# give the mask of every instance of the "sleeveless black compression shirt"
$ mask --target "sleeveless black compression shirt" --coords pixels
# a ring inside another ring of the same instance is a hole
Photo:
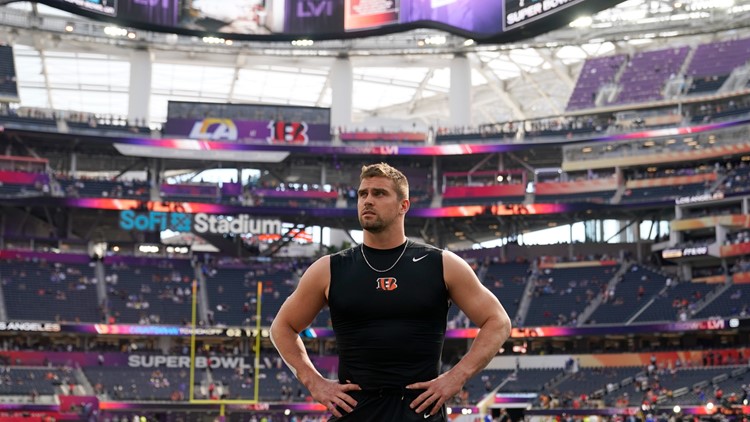
[[[443,276],[442,251],[432,246],[407,240],[406,244],[390,250],[379,250],[360,245],[332,255],[330,259],[331,278],[328,299],[332,323],[339,351],[339,382],[357,384],[364,390],[402,389],[408,384],[432,380],[438,376],[441,354],[446,327],[449,299]],[[381,273],[370,268],[363,258],[362,247],[371,266],[379,270],[387,269],[395,262],[405,247],[405,251],[398,263],[389,271]]]

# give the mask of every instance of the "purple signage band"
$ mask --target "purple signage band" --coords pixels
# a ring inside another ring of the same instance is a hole
[[[206,118],[201,120],[169,118],[165,124],[164,129],[164,134],[202,140],[245,143],[264,143],[283,146],[292,145],[305,145],[309,142],[326,143],[331,143],[330,124],[312,124],[302,121],[264,121],[242,120],[223,118]]]
[[[706,320],[666,323],[654,323],[625,325],[608,325],[584,327],[560,327],[554,326],[519,328],[514,328],[511,334],[512,338],[568,337],[575,336],[595,336],[599,335],[697,331],[716,331],[750,327],[750,318],[732,318],[730,319]],[[86,324],[10,321],[0,323],[0,332],[36,332],[59,333],[78,333],[104,335],[172,336],[177,337],[191,336],[192,329],[186,326],[107,324]],[[252,338],[258,334],[254,329],[233,327],[197,327],[196,336],[207,337],[219,337],[226,336],[227,330],[231,330],[234,335]],[[328,328],[309,328],[299,334],[305,338],[334,338],[334,331]],[[475,338],[478,332],[477,328],[451,329],[446,331],[446,338]],[[261,335],[267,335],[265,328]]]
[[[543,146],[560,146],[561,142],[538,142],[498,144],[460,144],[427,146],[395,145],[348,145],[344,146],[322,145],[303,145],[291,142],[285,143],[265,144],[261,143],[247,144],[232,142],[213,142],[205,140],[169,138],[156,139],[150,138],[110,138],[114,143],[147,146],[161,148],[199,150],[209,151],[214,150],[245,151],[278,151],[327,155],[337,154],[342,155],[407,156],[445,156],[483,154],[523,150],[537,148]],[[587,142],[610,142],[694,134],[732,127],[750,124],[750,119],[678,128],[660,129],[585,138],[574,141],[565,141],[566,145]],[[182,133],[189,130],[190,123],[182,124]],[[326,135],[323,140],[330,141],[330,135]],[[259,130],[260,124],[254,126]]]

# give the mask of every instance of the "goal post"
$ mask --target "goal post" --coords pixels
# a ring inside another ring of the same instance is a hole
[[[197,313],[197,299],[198,283],[195,279],[192,284],[192,306],[190,344],[189,396],[187,401],[191,404],[214,404],[220,407],[220,416],[224,416],[225,405],[229,404],[244,405],[253,405],[259,402],[260,361],[261,327],[262,317],[261,317],[263,286],[262,282],[257,282],[256,321],[256,328],[255,332],[253,370],[254,387],[252,399],[221,399],[215,400],[209,399],[197,399],[195,396],[195,383],[196,379],[195,375],[196,345]]]

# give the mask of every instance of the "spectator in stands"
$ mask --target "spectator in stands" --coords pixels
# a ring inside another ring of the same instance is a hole
[[[404,219],[410,205],[407,179],[401,172],[385,163],[363,166],[358,193],[359,220],[364,232],[364,244],[318,259],[301,278],[297,289],[282,306],[271,328],[271,337],[280,354],[317,401],[325,405],[333,414],[335,420],[379,421],[384,419],[406,421],[448,421],[443,404],[459,392],[468,379],[485,367],[510,334],[510,320],[496,297],[483,286],[466,262],[453,253],[413,242],[405,237]],[[339,382],[325,379],[311,363],[299,335],[328,303],[339,348]],[[438,376],[438,370],[449,300],[457,304],[480,329],[471,349],[453,368]]]

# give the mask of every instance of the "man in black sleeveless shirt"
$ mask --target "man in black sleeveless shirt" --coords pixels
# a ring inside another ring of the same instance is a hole
[[[358,216],[365,235],[363,244],[317,260],[303,275],[296,290],[284,303],[271,327],[271,338],[283,359],[316,400],[326,406],[334,416],[331,420],[366,422],[447,421],[444,404],[459,392],[468,379],[483,369],[495,355],[509,335],[511,322],[498,299],[483,286],[467,263],[451,252],[411,241],[405,237],[404,218],[409,208],[407,179],[400,171],[384,163],[362,167],[358,197]],[[313,366],[299,336],[327,303],[329,307],[339,353],[339,381],[325,379]],[[440,374],[439,369],[448,309],[452,301],[481,329],[468,352],[450,371]]]

